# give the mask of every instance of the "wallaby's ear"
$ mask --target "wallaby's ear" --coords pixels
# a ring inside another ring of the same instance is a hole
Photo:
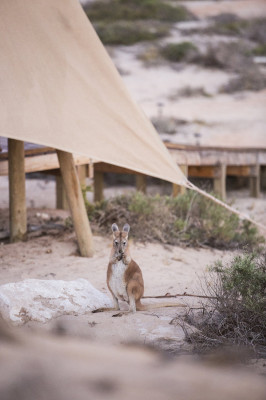
[[[130,226],[127,222],[123,227],[123,232],[125,232],[129,233],[130,229]]]
[[[119,230],[119,229],[116,223],[113,223],[112,226],[112,232],[120,231]]]

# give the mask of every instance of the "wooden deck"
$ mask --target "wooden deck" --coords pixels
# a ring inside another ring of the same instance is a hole
[[[184,174],[191,178],[208,178],[213,180],[214,186],[214,191],[224,199],[226,198],[226,176],[236,176],[249,178],[251,195],[255,197],[259,197],[261,188],[266,189],[266,149],[254,149],[202,147],[187,145],[180,145],[169,143],[165,144],[176,163],[180,166]],[[96,162],[92,163],[91,159],[85,156],[74,156],[74,162],[79,168],[79,173],[80,179],[84,181],[87,176],[94,176],[95,192],[95,200],[99,200],[103,198],[103,174],[108,172],[137,175],[137,189],[145,191],[145,177],[131,170],[112,165],[102,162]],[[38,146],[26,143],[25,146],[25,173],[40,172],[46,172],[59,176],[59,168],[58,157],[54,148]],[[2,152],[0,152],[0,176],[8,175],[8,151],[2,138],[0,144],[2,148]],[[176,195],[184,190],[174,185],[173,190],[174,195]],[[62,199],[57,202],[57,206],[61,206],[64,201],[61,194]],[[60,179],[58,176],[57,181],[58,187],[60,187]],[[61,189],[57,191],[59,196]]]

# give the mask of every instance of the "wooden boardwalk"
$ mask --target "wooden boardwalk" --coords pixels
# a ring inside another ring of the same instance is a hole
[[[175,161],[180,167],[185,175],[189,178],[208,178],[213,180],[213,189],[222,199],[226,199],[226,180],[227,176],[233,176],[249,178],[250,184],[250,192],[253,197],[259,197],[261,189],[266,189],[266,149],[251,149],[211,147],[203,147],[187,145],[180,145],[169,143],[164,143]],[[63,194],[63,188],[60,176],[58,158],[55,149],[48,147],[39,146],[28,143],[25,143],[25,173],[40,172],[44,172],[56,175],[57,183],[57,208],[65,208],[65,198]],[[74,156],[74,161],[76,166],[78,166],[78,172],[81,182],[84,183],[87,176],[94,177],[94,197],[96,201],[103,198],[103,175],[108,172],[128,174],[135,174],[137,177],[136,182],[138,190],[145,191],[146,185],[145,181],[146,177],[130,170],[102,162],[94,162],[86,156]],[[0,153],[0,176],[8,175],[8,151],[5,138],[1,138],[0,145],[3,149]],[[173,184],[173,195],[177,195],[185,190]]]

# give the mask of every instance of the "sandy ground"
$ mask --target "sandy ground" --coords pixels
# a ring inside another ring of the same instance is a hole
[[[266,5],[265,0],[245,0],[205,1],[204,0],[196,1],[186,1],[182,2],[187,8],[199,18],[204,18],[214,16],[220,13],[232,13],[237,15],[242,18],[247,18],[245,19],[260,17],[266,14]]]
[[[108,294],[106,283],[106,272],[110,250],[111,239],[94,236],[95,248],[95,256],[90,259],[79,257],[77,253],[77,246],[74,233],[60,233],[55,235],[47,235],[32,239],[25,243],[9,244],[0,246],[0,284],[23,280],[28,278],[73,280],[79,278],[87,278],[97,289]],[[68,333],[79,336],[84,336],[109,343],[124,343],[129,342],[152,343],[163,342],[163,347],[172,348],[178,352],[187,347],[183,340],[184,336],[182,329],[169,324],[174,317],[183,314],[183,308],[173,307],[140,312],[133,315],[127,315],[120,318],[112,318],[112,312],[100,314],[87,314],[83,316],[64,316],[44,325],[39,323],[29,322],[23,329],[27,329],[32,326],[47,329],[56,329],[59,323]],[[229,258],[232,254],[216,250],[191,249],[157,244],[136,242],[131,244],[131,252],[133,257],[140,265],[143,273],[145,285],[145,295],[149,296],[158,295],[184,293],[198,294],[200,290],[198,279],[215,260]],[[181,297],[176,300],[171,298],[171,303],[183,303],[194,305],[198,303],[198,298]],[[159,303],[156,299],[145,299],[144,304]],[[45,213],[55,215],[55,211],[45,210]],[[127,309],[127,304],[121,304],[122,309]],[[160,300],[160,302],[169,303],[170,300]]]
[[[244,18],[266,17],[266,2],[262,0],[250,1],[185,1],[184,5],[190,9],[200,20],[177,23],[172,29],[170,36],[153,43],[140,43],[130,46],[116,46],[109,49],[110,55],[121,74],[125,84],[131,95],[150,119],[161,117],[169,119],[173,118],[186,121],[185,126],[179,127],[177,133],[169,135],[165,134],[161,137],[171,142],[228,147],[266,147],[266,141],[265,129],[266,123],[266,89],[259,92],[239,92],[231,95],[227,94],[219,94],[220,88],[228,83],[235,75],[224,70],[205,68],[198,65],[192,65],[161,62],[146,64],[139,58],[143,54],[152,53],[154,48],[169,43],[178,43],[191,40],[199,49],[203,50],[223,42],[237,41],[236,37],[202,34],[189,32],[196,27],[199,31],[210,23],[208,17],[222,13],[232,13]],[[181,97],[178,93],[185,88],[195,89],[200,88],[205,92],[206,96],[194,96],[187,98]]]
[[[111,53],[116,64],[123,73],[123,78],[131,93],[150,118],[161,112],[168,117],[183,118],[197,125],[192,131],[201,129],[203,143],[205,138],[209,145],[213,133],[221,133],[231,140],[234,132],[236,143],[243,132],[248,133],[252,126],[252,144],[256,143],[256,137],[260,137],[266,123],[265,105],[266,101],[265,91],[258,93],[245,93],[238,96],[217,95],[218,87],[230,80],[230,75],[222,71],[211,71],[194,66],[190,66],[178,72],[169,66],[145,68],[135,55],[143,49],[137,45],[129,47],[119,47]],[[95,236],[95,255],[91,260],[77,256],[77,244],[73,233],[61,230],[30,239],[27,243],[7,244],[0,244],[0,284],[18,281],[29,278],[73,280],[79,278],[86,278],[99,290],[108,293],[106,282],[106,271],[110,249],[110,238]],[[30,322],[20,329],[62,330],[74,336],[87,338],[91,340],[115,344],[132,342],[151,343],[175,353],[184,352],[190,348],[184,341],[184,334],[180,327],[170,324],[172,319],[183,314],[184,308],[164,308],[113,318],[111,313],[63,316],[46,324]],[[145,283],[145,295],[158,295],[182,293],[200,294],[198,277],[203,275],[209,265],[220,259],[230,259],[234,253],[215,250],[186,248],[156,244],[135,242],[131,244],[131,253],[142,269]],[[26,186],[27,196],[27,204],[31,221],[41,223],[42,216],[36,217],[38,213],[63,220],[68,216],[68,212],[55,211],[55,182],[51,181],[27,180]],[[244,17],[257,10],[254,4],[260,4],[262,12],[265,8],[265,3],[261,1],[246,1],[216,2],[194,1],[185,3],[200,17],[213,16],[215,6],[215,14],[225,11],[223,7],[230,5],[230,12],[236,12]],[[235,206],[259,221],[266,224],[265,194],[259,199],[249,199],[245,191],[243,198],[238,192],[228,193]],[[0,177],[0,228],[4,230],[8,224],[8,178]],[[213,98],[197,98],[173,100],[171,96],[179,89],[188,85],[196,87],[202,86]],[[171,302],[181,302],[197,308],[199,303],[197,298],[181,297]],[[105,189],[105,195],[108,199],[113,193],[113,189]],[[182,139],[188,138],[189,142],[195,140],[186,131]],[[159,302],[153,299],[145,299],[145,304]],[[131,188],[122,188],[120,192],[135,190]],[[163,110],[158,108],[158,103],[163,103]],[[223,145],[225,139],[220,139]],[[170,41],[177,38],[173,36]]]
[[[73,280],[80,278],[88,279],[96,288],[109,295],[106,283],[106,272],[111,245],[111,238],[95,236],[95,256],[89,259],[78,256],[77,245],[74,233],[57,228],[44,231],[42,236],[34,237],[38,232],[32,233],[30,239],[26,243],[4,244],[0,245],[0,284],[19,281],[29,278]],[[184,308],[174,307],[172,308],[161,308],[142,312],[138,312],[134,315],[125,315],[119,318],[112,318],[113,313],[94,314],[90,313],[82,316],[63,316],[44,324],[32,321],[26,324],[22,329],[26,330],[34,328],[54,331],[61,329],[74,336],[90,338],[92,340],[115,344],[133,342],[142,343],[150,343],[178,354],[189,350],[189,346],[184,340],[184,334],[182,328],[169,323],[177,316],[183,316]],[[199,278],[206,272],[208,267],[218,260],[229,260],[234,254],[233,252],[205,249],[198,249],[149,243],[131,242],[131,255],[139,264],[143,272],[146,296],[156,296],[161,295],[182,293],[200,294],[201,290],[199,282]],[[36,207],[28,209],[28,223],[35,225],[45,224],[47,219],[52,219],[62,227],[64,220],[70,215],[68,211],[50,209],[54,207],[55,197],[55,185],[54,181],[27,180],[27,203]],[[265,198],[257,199],[248,198],[246,192],[230,192],[231,201],[244,212],[248,212],[255,218],[266,223]],[[0,178],[0,228],[8,227],[8,211],[6,207],[8,200],[8,184],[6,178]],[[193,307],[199,306],[199,299],[192,297],[180,297],[177,299],[165,300],[146,299],[142,302],[146,304],[159,303],[183,303]],[[117,190],[113,188],[106,189],[105,194],[108,198],[118,192],[123,193],[134,190],[135,188],[125,187]],[[122,309],[127,309],[127,305],[122,303]]]

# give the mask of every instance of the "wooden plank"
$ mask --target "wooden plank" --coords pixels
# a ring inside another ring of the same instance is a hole
[[[22,241],[26,240],[27,232],[27,221],[26,204],[25,181],[24,156],[24,142],[13,139],[8,139],[9,157],[8,164],[9,162],[9,199],[10,221],[10,241],[13,242]]]
[[[195,150],[191,151],[177,150],[170,150],[170,153],[175,162],[179,165],[202,166],[208,166],[222,164],[237,166],[250,165],[256,164],[259,154],[254,152],[228,152],[220,150]],[[265,153],[265,159],[266,157],[266,151]]]
[[[164,143],[165,145],[168,149],[172,149],[179,150],[179,149],[184,150],[217,150],[229,152],[245,152],[247,151],[256,153],[260,151],[266,151],[266,147],[259,148],[236,147],[216,146],[202,146],[186,144],[181,144],[173,143],[165,141]]]
[[[51,147],[37,147],[39,148],[28,149],[24,149],[24,153],[25,157],[31,156],[42,155],[49,153],[55,153],[55,149]],[[8,159],[8,152],[4,152],[0,154],[0,160],[7,159]]]
[[[230,176],[239,176],[246,177],[250,176],[251,172],[251,167],[249,166],[238,166],[232,165],[234,166],[227,166],[227,175]]]
[[[26,173],[43,171],[47,171],[59,168],[59,164],[56,152],[51,154],[39,155],[32,157],[25,157],[25,171]],[[74,161],[75,165],[89,164],[90,160],[87,156],[74,156]],[[0,161],[0,176],[8,175],[8,161],[4,160],[5,161]]]
[[[136,171],[118,166],[102,162],[98,162],[94,163],[94,171],[97,172],[103,172],[126,174],[138,174]]]
[[[71,153],[65,152],[57,149],[57,153],[60,166],[61,173],[67,197],[69,208],[71,213],[76,234],[81,256],[87,257],[91,257],[93,254],[93,242],[92,235],[88,218],[86,211],[78,177],[77,172],[75,167],[74,158]]]
[[[188,166],[188,177],[208,178],[218,178],[220,175],[221,170],[220,169],[218,166]]]

